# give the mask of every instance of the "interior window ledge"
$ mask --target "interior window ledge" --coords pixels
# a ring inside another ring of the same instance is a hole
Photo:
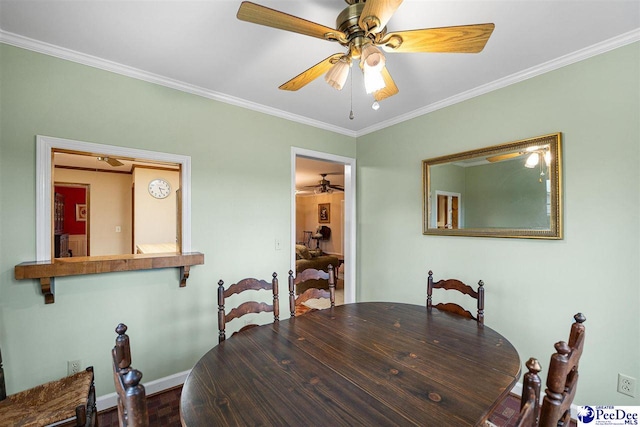
[[[58,277],[128,271],[168,268],[180,268],[180,287],[185,287],[192,265],[204,265],[204,254],[199,252],[190,252],[188,253],[136,254],[126,255],[56,258],[55,260],[25,262],[15,266],[14,273],[16,280],[31,279],[39,279],[46,304],[54,303],[54,278]]]

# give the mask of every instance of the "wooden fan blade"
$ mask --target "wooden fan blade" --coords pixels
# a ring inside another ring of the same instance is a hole
[[[375,33],[380,32],[386,25],[403,0],[367,0],[365,4],[359,19],[358,24],[363,30]]]
[[[384,66],[381,72],[385,83],[385,87],[377,91],[373,94],[375,100],[380,101],[384,99],[394,95],[398,93],[398,89],[389,72]]]
[[[488,157],[486,160],[490,162],[497,162],[509,159],[516,157],[521,156],[526,153],[519,152],[515,152],[513,153],[509,153]]]
[[[116,159],[111,158],[107,158],[106,160],[108,164],[109,164],[112,166],[121,166],[124,164]]]
[[[413,30],[389,33],[384,38],[381,43],[384,50],[390,52],[423,52],[456,53],[477,53],[483,50],[495,27],[493,23],[436,28]]]
[[[345,34],[337,30],[291,15],[250,2],[244,0],[241,4],[236,17],[241,20],[262,25],[315,37],[322,39],[331,40],[339,38],[346,38]],[[327,34],[331,34],[331,37],[326,37]]]
[[[282,90],[296,91],[303,87],[320,76],[328,71],[344,54],[340,53],[332,55],[308,69],[285,83],[278,88]]]
[[[108,157],[105,157],[104,160],[106,162],[110,165],[115,167],[124,165],[123,164],[123,163],[116,159]]]

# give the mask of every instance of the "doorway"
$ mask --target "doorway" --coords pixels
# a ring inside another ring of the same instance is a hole
[[[292,147],[291,190],[291,269],[295,272],[296,254],[295,247],[296,243],[305,241],[309,234],[318,238],[309,240],[310,246],[319,247],[322,251],[339,257],[341,263],[339,272],[344,284],[344,303],[356,302],[355,249],[355,159],[300,148]],[[311,204],[314,209],[313,213],[300,214],[298,206],[297,190],[304,190],[296,187],[297,168],[299,164],[311,164],[320,165],[313,180],[304,189],[309,195],[309,200],[302,201],[308,211]],[[334,238],[319,236],[328,232],[321,227],[329,227]],[[304,221],[304,227],[299,226]]]
[[[54,257],[90,256],[90,241],[89,237],[90,223],[90,184],[54,182],[55,197],[54,228]]]
[[[461,194],[459,193],[436,191],[436,200],[437,228],[444,229],[459,229],[461,225],[460,216],[460,208],[459,210]]]

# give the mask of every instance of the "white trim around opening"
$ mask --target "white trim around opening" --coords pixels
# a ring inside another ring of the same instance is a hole
[[[181,164],[182,237],[181,246],[183,254],[191,251],[191,160],[190,156],[158,152],[65,139],[38,135],[36,139],[36,153],[37,157],[36,176],[36,261],[48,261],[52,259],[52,178],[53,158],[52,154],[55,149],[61,149],[81,152],[98,153],[111,156],[174,163]]]
[[[294,249],[296,241],[296,197],[295,193],[296,163],[297,156],[318,160],[344,164],[344,187],[345,191],[344,214],[344,287],[345,292],[344,299],[345,304],[356,302],[356,205],[355,200],[356,178],[356,159],[292,146],[291,153],[291,239],[290,243],[291,257],[290,265],[292,270],[295,271],[295,253]]]

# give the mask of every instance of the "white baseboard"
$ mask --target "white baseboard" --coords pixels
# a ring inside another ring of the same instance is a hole
[[[512,387],[511,393],[521,397],[522,395],[522,389],[523,385],[519,382],[518,383],[517,382],[513,388]]]
[[[183,384],[191,370],[186,370],[188,371],[181,372],[143,384],[145,387],[147,396],[153,394],[176,387]],[[117,396],[115,392],[101,396],[96,399],[96,405],[99,412],[113,408],[117,406]]]

